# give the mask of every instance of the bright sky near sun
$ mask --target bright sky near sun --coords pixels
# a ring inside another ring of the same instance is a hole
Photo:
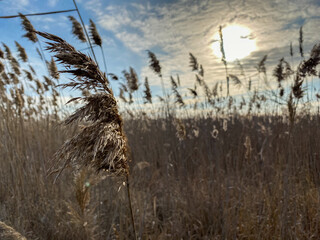
[[[258,62],[264,55],[268,54],[267,69],[270,72],[280,58],[286,57],[292,61],[299,60],[298,49],[299,28],[303,25],[305,53],[309,52],[314,44],[319,43],[320,21],[320,0],[314,0],[219,0],[167,0],[163,1],[149,0],[134,1],[130,0],[77,0],[78,5],[84,21],[88,26],[90,18],[94,21],[103,39],[103,47],[106,55],[108,71],[120,75],[123,69],[128,69],[130,65],[137,70],[141,80],[148,75],[154,94],[160,93],[158,78],[148,69],[148,60],[146,50],[152,50],[160,60],[164,73],[165,82],[170,86],[169,76],[179,74],[183,88],[193,87],[195,79],[189,65],[189,52],[193,53],[204,67],[206,80],[212,86],[218,81],[225,79],[223,63],[221,61],[221,56],[218,30],[220,25],[223,27],[224,50],[230,66],[230,73],[238,75],[239,69],[236,64],[236,59],[240,60],[247,74],[253,73]],[[0,4],[0,16],[16,14],[20,12],[24,14],[70,9],[74,8],[72,0],[2,0]],[[28,17],[37,30],[49,32],[58,35],[71,43],[78,49],[85,49],[88,45],[78,42],[71,33],[71,24],[67,17],[71,15],[78,18],[75,12],[60,14]],[[20,19],[0,19],[1,42],[7,43],[13,50],[15,40],[25,47],[33,64],[44,70],[35,50],[35,45],[27,40],[21,37],[24,33],[20,25]],[[294,49],[294,59],[289,58],[289,47],[291,41]],[[98,59],[102,66],[101,52],[97,50]],[[241,90],[235,89],[234,94]]]

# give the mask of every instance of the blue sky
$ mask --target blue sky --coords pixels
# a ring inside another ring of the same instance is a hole
[[[280,58],[289,56],[289,43],[293,43],[295,58],[288,58],[293,64],[300,60],[298,56],[298,46],[299,28],[303,24],[304,34],[304,43],[305,53],[309,52],[314,44],[320,41],[320,1],[316,0],[214,0],[168,0],[164,1],[146,0],[135,1],[123,0],[77,0],[78,6],[86,24],[89,24],[90,17],[96,24],[99,32],[103,39],[103,46],[107,60],[108,71],[120,75],[123,69],[128,69],[130,65],[139,73],[141,82],[148,75],[154,93],[160,93],[158,78],[148,69],[148,60],[146,50],[150,50],[156,53],[163,67],[165,81],[170,88],[169,76],[179,72],[183,88],[194,87],[194,76],[189,67],[189,52],[193,53],[204,66],[206,79],[211,87],[218,81],[225,79],[223,64],[220,59],[213,54],[211,44],[213,37],[217,32],[219,26],[240,25],[250,28],[257,45],[257,49],[241,61],[248,75],[254,73],[255,66],[264,55],[268,53],[268,59],[266,63],[269,74]],[[0,16],[11,15],[21,12],[25,14],[70,9],[74,8],[72,0],[1,0],[0,5]],[[37,30],[50,32],[64,38],[78,49],[86,48],[86,44],[81,43],[71,35],[71,23],[66,16],[70,15],[77,17],[75,12],[52,15],[28,17]],[[35,51],[35,45],[21,36],[24,34],[20,24],[20,19],[0,19],[1,42],[5,43],[13,49],[15,40],[27,49],[30,60],[40,71],[44,71],[42,64]],[[230,72],[239,76],[239,68],[230,62]],[[101,66],[103,66],[99,49],[97,47],[96,52]],[[232,89],[233,94],[241,93],[242,89]],[[114,89],[118,87],[113,84]]]

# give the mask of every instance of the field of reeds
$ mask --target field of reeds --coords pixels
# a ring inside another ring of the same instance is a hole
[[[162,86],[162,96],[153,97],[147,78],[140,87],[138,76],[134,69],[124,70],[122,78],[113,74],[104,74],[95,63],[92,47],[92,59],[79,52],[66,42],[55,36],[36,31],[26,16],[20,14],[26,37],[37,45],[41,40],[43,47],[39,44],[39,54],[48,70],[47,76],[40,77],[28,61],[27,51],[17,42],[14,51],[3,42],[0,52],[0,239],[217,239],[320,239],[320,233],[320,118],[316,103],[320,95],[314,90],[310,91],[308,83],[319,76],[320,45],[316,44],[309,55],[303,53],[302,27],[300,31],[300,47],[301,61],[294,69],[283,57],[268,80],[277,83],[277,88],[266,87],[261,92],[251,86],[251,80],[230,74],[226,75],[227,87],[242,84],[248,92],[237,98],[225,94],[220,83],[211,86],[205,76],[204,68],[190,52],[190,70],[196,74],[195,88],[188,88],[188,97],[182,94],[179,77],[163,78],[161,65],[155,53],[149,51],[150,68],[157,75]],[[82,26],[75,17],[70,17],[74,34],[83,42],[89,41]],[[102,41],[92,20],[89,31],[90,45],[101,46]],[[64,106],[64,99],[70,88],[77,90],[78,97],[71,98],[68,107]],[[265,56],[257,65],[257,75],[266,77]],[[120,94],[116,97],[110,86],[110,81],[119,82]],[[223,56],[222,63],[227,70],[229,65]],[[44,56],[53,56],[47,62]],[[140,91],[143,99],[137,100]]]

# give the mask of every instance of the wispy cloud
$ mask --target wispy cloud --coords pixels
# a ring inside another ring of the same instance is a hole
[[[152,5],[145,5],[137,3],[130,3],[105,6],[102,1],[92,0],[87,3],[88,8],[94,12],[98,19],[98,24],[106,30],[113,32],[118,39],[129,49],[137,54],[146,58],[145,50],[154,49],[164,67],[165,77],[177,70],[181,73],[185,86],[192,86],[194,81],[194,73],[190,74],[188,52],[192,52],[205,67],[206,78],[212,86],[216,81],[225,80],[224,69],[221,60],[213,55],[210,43],[218,29],[219,25],[238,24],[249,27],[255,37],[258,49],[242,61],[248,72],[255,71],[255,66],[263,55],[268,54],[268,69],[271,69],[282,56],[288,56],[290,42],[292,41],[295,53],[297,53],[299,28],[303,25],[305,39],[304,43],[306,52],[310,51],[312,45],[319,40],[315,32],[320,32],[319,17],[320,7],[316,1],[302,0],[289,0],[275,1],[256,0],[204,1],[182,0],[171,3],[164,3]],[[147,66],[141,69],[142,77],[151,74]],[[151,83],[156,83],[157,79],[153,82],[151,78]]]

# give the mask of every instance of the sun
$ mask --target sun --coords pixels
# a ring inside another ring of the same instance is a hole
[[[256,40],[252,37],[252,33],[250,29],[246,27],[238,25],[231,25],[222,29],[223,38],[223,42],[226,60],[229,61],[233,61],[237,59],[241,59],[247,57],[252,52],[256,50]],[[218,31],[214,36],[215,41],[212,45],[213,52],[218,58],[222,58],[220,43],[220,36]]]

